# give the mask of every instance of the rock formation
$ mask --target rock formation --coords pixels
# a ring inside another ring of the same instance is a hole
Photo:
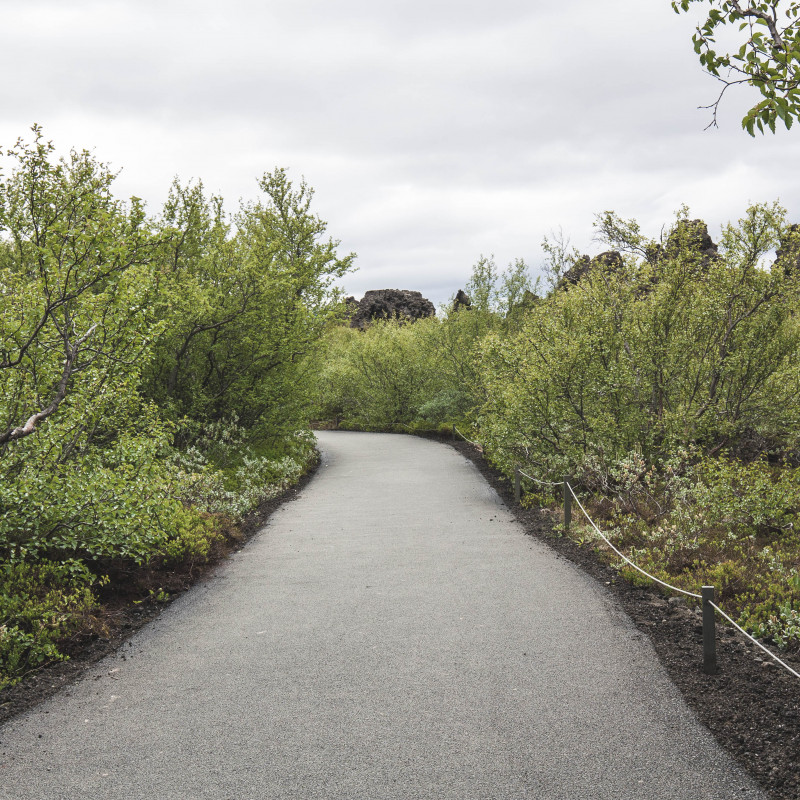
[[[573,266],[562,275],[559,285],[563,288],[567,289],[571,285],[576,285],[581,279],[601,265],[607,269],[612,270],[616,270],[620,268],[623,262],[621,254],[617,251],[609,251],[600,254],[594,258],[584,255],[577,259]]]
[[[664,247],[664,254],[668,257],[676,257],[680,251],[689,251],[696,256],[702,268],[706,268],[712,260],[716,260],[718,256],[718,248],[709,235],[706,223],[699,219],[694,220],[679,220],[675,228],[669,236]]]
[[[346,298],[347,307],[352,310],[351,317],[351,327],[362,329],[374,320],[389,319],[398,319],[408,321],[434,316],[435,312],[434,305],[417,291],[390,289],[367,291],[361,301],[357,301],[352,297]]]
[[[707,225],[701,220],[679,220],[663,246],[655,243],[647,247],[644,254],[647,261],[656,267],[664,258],[675,258],[682,254],[685,259],[687,255],[695,262],[696,269],[706,270],[710,263],[718,258],[718,248],[709,235]],[[615,271],[622,267],[623,261],[621,254],[617,251],[609,251],[592,258],[585,254],[577,259],[570,269],[563,274],[558,285],[565,290],[577,283],[601,265],[607,270]],[[657,282],[657,272],[651,278],[651,283]],[[648,287],[644,286],[641,291],[646,294]],[[800,268],[800,254],[796,265]]]
[[[460,289],[456,295],[452,307],[453,312],[462,309],[471,309],[471,300],[464,290]]]
[[[791,224],[788,228],[784,236],[781,238],[780,245],[776,251],[776,264],[782,266],[784,273],[787,277],[800,273],[800,225],[795,224]]]

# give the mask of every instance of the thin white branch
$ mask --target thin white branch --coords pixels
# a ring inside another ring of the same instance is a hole
[[[31,415],[24,424],[0,434],[0,444],[21,439],[35,432],[37,424],[54,413],[60,405],[66,396],[69,381],[75,370],[75,363],[82,345],[89,339],[97,327],[97,323],[91,327],[71,345],[67,342],[65,346],[67,356],[65,360],[62,375],[52,400],[48,406]]]

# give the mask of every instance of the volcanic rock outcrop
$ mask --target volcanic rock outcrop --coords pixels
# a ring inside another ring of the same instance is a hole
[[[607,269],[615,270],[622,266],[622,255],[617,251],[609,251],[600,254],[594,258],[584,255],[577,259],[571,268],[564,273],[561,279],[560,284],[563,288],[567,288],[571,285],[575,285],[583,278],[598,266],[602,265]]]
[[[471,309],[471,300],[464,290],[459,289],[454,299],[452,309],[454,312],[462,309]]]
[[[675,257],[681,252],[689,251],[697,257],[701,267],[707,268],[710,262],[718,258],[718,248],[709,235],[706,223],[699,219],[694,220],[679,220],[675,228],[669,236],[664,247],[665,254],[669,257]]]
[[[795,224],[791,224],[782,237],[778,248],[776,251],[776,258],[775,263],[783,267],[784,273],[787,277],[800,273],[800,225]]]
[[[718,248],[709,235],[707,225],[701,220],[679,220],[663,246],[656,243],[647,247],[645,253],[646,260],[655,266],[664,258],[674,258],[682,254],[684,258],[688,255],[700,270],[706,270],[710,263],[718,258]],[[587,275],[602,265],[606,270],[616,271],[622,267],[623,259],[619,251],[609,251],[592,258],[585,254],[577,259],[570,269],[563,274],[559,282],[561,288],[566,289],[577,284]],[[656,281],[658,276],[654,275],[652,281]]]
[[[357,301],[352,297],[346,298],[346,303],[351,313],[351,327],[362,329],[375,320],[398,319],[408,321],[434,316],[436,311],[434,305],[417,291],[393,289],[367,291],[361,300]]]

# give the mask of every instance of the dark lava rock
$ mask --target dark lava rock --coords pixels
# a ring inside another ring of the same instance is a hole
[[[540,302],[541,298],[533,292],[526,289],[518,302],[514,303],[508,311],[506,316],[509,320],[518,322],[524,319],[528,312],[531,310]]]
[[[575,285],[588,274],[599,267],[603,267],[607,270],[616,271],[622,266],[623,262],[621,254],[617,251],[609,251],[600,254],[592,259],[587,255],[582,255],[562,277],[559,285],[563,288],[569,288],[569,285]]]
[[[706,223],[699,219],[694,220],[679,220],[675,228],[669,236],[664,248],[664,252],[667,257],[676,257],[681,254],[685,255],[688,253],[696,259],[702,268],[706,268],[710,262],[718,258],[718,248],[709,235]]]
[[[452,308],[453,311],[457,311],[461,309],[470,309],[472,304],[470,298],[465,291],[460,289],[457,293],[454,300]]]
[[[570,269],[563,274],[559,283],[563,288],[568,288],[569,285],[575,285],[588,274],[591,268],[592,260],[588,255],[583,255],[577,259]]]
[[[391,289],[367,291],[361,301],[357,302],[352,298],[347,298],[348,307],[354,308],[351,320],[351,327],[364,329],[373,320],[392,319],[397,319],[409,321],[435,316],[435,306],[418,291]]]
[[[800,225],[793,224],[788,227],[787,232],[781,239],[779,248],[776,251],[776,265],[782,266],[784,273],[787,277],[800,273]]]
[[[598,255],[592,260],[594,265],[602,265],[608,270],[616,271],[623,266],[623,260],[619,251],[608,251]]]
[[[644,256],[647,262],[652,265],[657,264],[664,256],[664,249],[661,244],[654,242],[645,246]]]
[[[707,269],[710,263],[718,258],[718,248],[709,235],[707,225],[701,220],[679,220],[663,247],[655,242],[645,248],[644,255],[647,262],[656,267],[663,259],[681,257],[696,265],[701,270]],[[607,271],[617,271],[623,266],[623,259],[619,251],[607,251],[593,258],[583,254],[563,276],[559,283],[560,288],[569,289],[570,285],[576,285],[587,275],[601,267]],[[794,259],[791,263],[796,268],[800,268],[800,231],[792,240]],[[648,284],[640,287],[640,295],[646,294],[658,279],[656,271]]]

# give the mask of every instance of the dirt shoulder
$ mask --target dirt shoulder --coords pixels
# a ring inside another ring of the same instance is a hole
[[[465,442],[449,443],[472,461],[513,511],[528,534],[537,538],[605,585],[615,596],[641,632],[648,636],[661,662],[689,705],[718,741],[775,800],[798,800],[800,792],[800,681],[775,663],[730,626],[717,625],[718,674],[710,676],[702,672],[702,626],[699,614],[680,599],[671,599],[655,589],[638,588],[621,579],[615,569],[604,562],[594,541],[582,546],[554,532],[553,527],[561,515],[541,508],[523,509],[514,503],[513,486],[490,466],[478,450]],[[792,667],[800,671],[800,665],[792,663]]]
[[[634,587],[620,578],[616,570],[605,563],[593,542],[582,546],[553,532],[559,516],[545,509],[517,507],[513,501],[513,486],[491,467],[476,448],[464,442],[447,442],[472,461],[510,507],[529,535],[534,536],[601,582],[611,591],[643,634],[647,635],[666,670],[700,720],[707,726],[720,744],[777,800],[798,800],[800,789],[800,681],[776,665],[729,627],[718,625],[718,674],[711,676],[702,673],[702,628],[699,615],[681,600],[672,600],[655,590]],[[204,577],[214,566],[247,541],[280,505],[295,498],[314,474],[314,468],[299,483],[280,496],[265,503],[229,534],[211,562],[200,566],[184,565],[181,570],[149,570],[130,576],[127,592],[105,598],[98,622],[103,632],[84,635],[66,644],[71,660],[43,669],[16,686],[0,692],[0,723],[31,708],[77,678],[90,666],[122,646],[140,628],[159,614],[164,605],[150,598],[162,588],[173,598]]]
[[[274,511],[288,501],[294,500],[316,472],[319,461],[315,461],[310,470],[294,485],[278,496],[264,502],[238,525],[233,525],[224,530],[222,538],[215,546],[208,561],[200,564],[188,563],[168,568],[151,566],[135,570],[119,566],[120,572],[114,576],[108,592],[100,597],[100,605],[83,631],[61,644],[61,650],[69,656],[68,660],[49,665],[28,676],[19,684],[0,691],[0,724],[33,707],[77,679],[93,664],[122,647],[139,629],[159,615],[167,604],[207,576],[215,566],[246,544],[265,524]],[[160,592],[169,597],[165,602],[158,599]]]

